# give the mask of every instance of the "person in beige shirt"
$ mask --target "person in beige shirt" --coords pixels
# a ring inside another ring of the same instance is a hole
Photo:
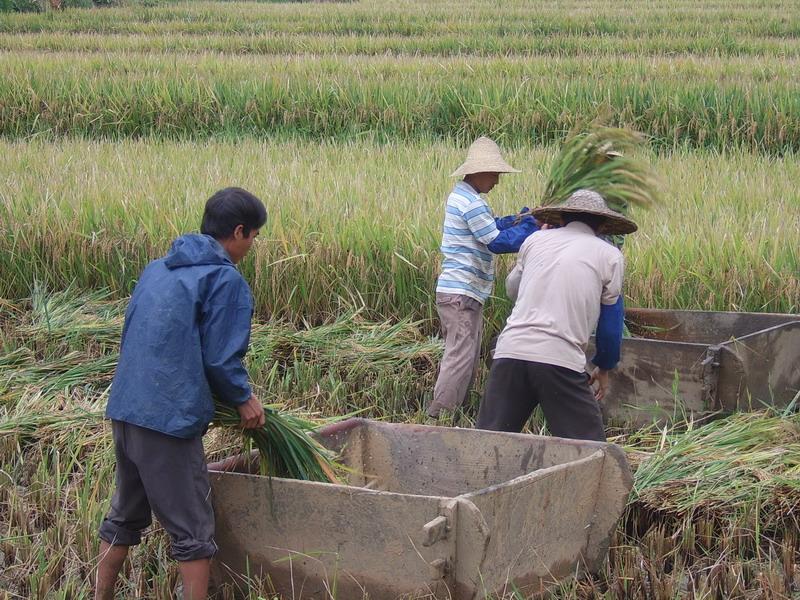
[[[590,190],[578,190],[562,205],[537,209],[533,215],[541,221],[565,225],[540,231],[529,237],[521,246],[517,263],[507,280],[507,292],[516,303],[498,340],[477,423],[477,428],[504,431],[520,431],[536,406],[541,404],[550,430],[555,436],[582,439],[605,440],[605,434],[598,402],[604,395],[608,385],[608,371],[617,364],[622,333],[622,309],[621,294],[624,266],[623,256],[618,249],[597,235],[631,233],[637,229],[633,221],[609,209],[600,195]],[[585,371],[585,350],[596,325],[598,353],[593,360],[596,367],[591,377]],[[591,384],[598,383],[598,393],[593,393]]]

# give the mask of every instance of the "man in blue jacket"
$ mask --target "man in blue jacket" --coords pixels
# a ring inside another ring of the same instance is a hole
[[[451,176],[464,178],[456,184],[446,201],[441,250],[444,257],[436,289],[436,302],[445,348],[432,400],[427,409],[428,417],[437,418],[442,410],[453,411],[463,403],[467,396],[478,366],[482,335],[482,307],[492,291],[494,279],[496,254],[517,252],[523,241],[538,228],[534,217],[527,216],[517,222],[516,215],[496,219],[482,195],[492,190],[499,181],[500,173],[519,173],[504,160],[496,143],[489,138],[480,137],[469,147],[467,159]]]
[[[235,266],[247,254],[267,217],[265,206],[252,194],[240,188],[226,188],[214,194],[206,203],[200,234],[187,234],[175,240],[166,256],[150,263],[141,274],[126,312],[119,359],[105,415],[111,420],[116,459],[116,487],[108,514],[98,531],[101,539],[95,599],[112,600],[116,580],[130,546],[138,544],[153,512],[172,540],[171,554],[179,563],[185,600],[206,599],[211,557],[215,554],[214,521],[202,437],[214,415],[213,396],[238,408],[243,429],[264,426],[264,409],[252,392],[242,360],[248,348],[253,305],[251,290]]]
[[[622,285],[624,262],[620,250],[597,236],[636,232],[636,223],[608,208],[600,195],[590,190],[578,190],[563,205],[536,209],[532,212],[541,222],[565,226],[543,230],[523,243],[516,266],[508,276],[506,288],[515,305],[498,340],[476,426],[481,429],[520,432],[537,404],[541,405],[550,431],[560,437],[605,441],[605,434],[599,404],[608,390],[608,373],[619,361],[623,324]],[[596,367],[590,376],[585,371],[585,351],[596,324],[596,352],[592,361]],[[591,386],[594,382],[598,387],[593,394]]]

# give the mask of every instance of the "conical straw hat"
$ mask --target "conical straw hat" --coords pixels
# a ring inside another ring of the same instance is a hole
[[[552,224],[559,224],[564,213],[582,213],[599,215],[605,218],[605,222],[598,228],[598,234],[627,234],[635,232],[638,228],[634,222],[621,214],[608,208],[602,196],[598,193],[591,190],[582,189],[575,192],[562,204],[537,208],[532,211],[533,216],[541,222]]]
[[[462,177],[469,174],[485,172],[506,173],[519,173],[520,171],[512,167],[502,158],[499,146],[494,141],[487,137],[480,137],[469,147],[466,161],[450,176],[455,177]]]

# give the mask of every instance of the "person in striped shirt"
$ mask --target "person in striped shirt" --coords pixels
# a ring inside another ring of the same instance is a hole
[[[502,173],[519,173],[503,159],[498,144],[486,137],[480,137],[469,147],[467,159],[451,176],[464,178],[456,184],[446,202],[441,249],[443,260],[436,288],[436,302],[445,349],[432,400],[426,411],[429,417],[438,418],[442,410],[453,411],[465,401],[474,378],[480,356],[483,305],[492,291],[495,274],[495,254],[517,252],[523,241],[532,233],[539,229],[534,217],[513,215],[497,219],[481,195],[487,193],[496,186]]]

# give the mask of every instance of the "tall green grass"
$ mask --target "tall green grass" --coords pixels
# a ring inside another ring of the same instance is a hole
[[[77,135],[118,139],[143,136],[168,139],[278,135],[317,139],[347,139],[365,134],[389,141],[446,137],[466,141],[486,132],[521,145],[558,140],[577,122],[603,113],[611,123],[630,126],[651,135],[653,145],[671,147],[686,145],[722,149],[738,146],[774,153],[800,149],[800,82],[791,76],[800,63],[793,60],[766,66],[756,59],[666,59],[562,58],[509,59],[351,58],[300,56],[289,58],[206,55],[165,57],[113,55],[105,57],[68,53],[45,55],[19,53],[0,55],[0,136],[14,137]]]
[[[261,142],[182,142],[128,141],[117,143],[73,140],[56,142],[0,142],[0,172],[6,174],[0,195],[0,297],[26,297],[38,279],[54,290],[73,284],[86,289],[104,287],[126,296],[146,262],[165,253],[172,238],[198,227],[204,201],[216,188],[239,184],[265,199],[271,215],[251,256],[241,266],[252,286],[259,314],[319,323],[354,307],[364,306],[368,316],[380,319],[433,319],[433,292],[440,259],[439,246],[444,200],[453,182],[447,175],[463,160],[464,150],[446,143],[378,144],[366,141],[349,143]],[[773,158],[747,153],[683,152],[645,156],[664,179],[664,202],[650,210],[633,210],[640,230],[626,241],[626,293],[629,305],[717,310],[796,312],[800,309],[800,170],[796,157]],[[555,149],[542,147],[510,150],[510,161],[525,172],[507,176],[487,198],[498,215],[538,203]],[[490,301],[487,315],[497,328],[509,310],[501,282],[513,258],[500,257],[497,298]]]
[[[657,36],[667,33],[721,41],[746,37],[773,39],[798,37],[800,24],[791,17],[796,6],[792,0],[742,0],[720,3],[697,3],[690,0],[651,0],[645,3],[635,0],[614,2],[571,0],[514,0],[492,4],[477,0],[466,0],[457,4],[432,0],[366,0],[356,3],[231,2],[195,1],[168,3],[163,6],[145,6],[138,3],[111,11],[69,11],[57,14],[8,15],[0,25],[0,32],[62,31],[71,33],[88,32],[103,34],[166,31],[174,33],[248,33],[333,34],[339,36],[399,35],[406,36],[434,36],[450,33],[483,36],[496,39],[500,47],[504,36],[522,34],[532,37],[555,37],[566,34],[615,38]]]

